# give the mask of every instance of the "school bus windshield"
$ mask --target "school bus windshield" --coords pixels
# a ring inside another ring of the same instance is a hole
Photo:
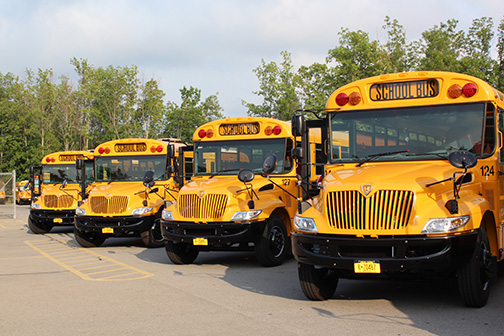
[[[487,107],[485,103],[415,107],[345,112],[336,112],[331,115],[330,129],[331,137],[331,162],[360,162],[371,157],[375,161],[416,160],[423,156],[427,159],[438,159],[445,156],[450,152],[458,150],[470,151],[480,157],[490,155],[493,151],[495,135],[493,113],[487,113]],[[485,135],[483,133],[485,121],[487,125]]]
[[[56,165],[43,165],[43,183],[62,183],[65,179],[69,183],[78,183],[76,180],[76,176],[77,172],[74,164],[70,164],[60,165],[54,164]]]
[[[115,156],[97,157],[95,158],[96,170],[96,182],[103,182],[130,181],[143,181],[146,172],[150,171],[154,172],[154,180],[164,180],[166,161],[166,155],[149,155],[147,156]]]
[[[195,166],[195,175],[211,175],[215,174],[230,175],[236,175],[240,169],[250,169],[255,172],[261,172],[264,160],[271,155],[276,155],[278,164],[273,174],[284,173],[292,169],[291,151],[293,144],[291,139],[280,138],[278,139],[264,139],[229,141],[222,141],[202,142],[195,144],[194,154]]]

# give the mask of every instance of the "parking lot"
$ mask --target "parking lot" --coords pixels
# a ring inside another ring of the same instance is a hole
[[[504,277],[502,273],[493,287],[488,304],[479,310],[464,307],[458,295],[456,281],[432,282],[413,282],[342,280],[333,298],[324,302],[313,302],[305,299],[298,282],[296,261],[291,259],[279,267],[263,268],[257,262],[253,253],[237,253],[215,252],[201,253],[194,265],[175,265],[170,262],[163,248],[150,249],[144,248],[140,239],[120,238],[107,240],[101,248],[88,249],[80,248],[73,238],[72,228],[58,228],[45,235],[33,235],[26,224],[30,206],[18,206],[16,220],[0,212],[0,335],[7,335],[220,335],[445,335],[504,335]]]

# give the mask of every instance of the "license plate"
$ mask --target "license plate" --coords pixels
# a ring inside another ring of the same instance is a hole
[[[60,218],[54,218],[53,221],[55,223],[61,223],[64,221]]]
[[[107,228],[102,228],[102,233],[114,233],[114,229],[109,227],[105,227]]]
[[[208,240],[205,238],[194,238],[193,241],[193,245],[207,246],[208,244]]]
[[[354,269],[355,273],[381,273],[380,263],[377,261],[355,261],[354,264]]]

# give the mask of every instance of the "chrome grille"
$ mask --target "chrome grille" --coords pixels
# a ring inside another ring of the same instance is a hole
[[[208,194],[202,197],[195,194],[185,194],[179,195],[178,206],[178,210],[182,217],[186,218],[199,219],[207,218],[208,219],[215,219],[223,216],[227,203],[227,196],[222,194]]]
[[[68,195],[62,195],[58,197],[59,196],[53,195],[45,195],[44,198],[44,206],[47,208],[68,208],[72,206],[74,200],[72,196]]]
[[[103,196],[94,196],[90,198],[90,204],[91,208],[94,213],[111,214],[117,214],[124,213],[126,210],[128,202],[128,196],[113,196],[109,199]]]
[[[359,191],[341,191],[328,193],[326,200],[326,207],[329,218],[330,225],[335,228],[346,230],[361,230],[365,231],[386,230],[397,230],[406,227],[409,222],[413,204],[413,191],[391,190],[379,190],[375,194],[368,198],[364,197]]]

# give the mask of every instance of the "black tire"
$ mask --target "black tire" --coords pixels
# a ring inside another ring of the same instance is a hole
[[[281,265],[284,260],[291,252],[290,238],[287,234],[287,231],[284,223],[280,218],[272,216],[268,219],[261,235],[255,243],[255,254],[260,264],[266,267],[276,266]]]
[[[28,225],[31,231],[36,234],[44,234],[50,232],[51,228],[52,230],[52,225],[39,223],[31,219],[33,218],[29,217],[28,220]]]
[[[192,245],[185,243],[179,243],[168,241],[165,246],[166,252],[170,260],[175,264],[181,265],[184,264],[192,264],[199,254],[199,250]]]
[[[152,226],[149,230],[142,232],[141,233],[141,238],[146,247],[153,248],[162,247],[164,244],[164,242],[161,231],[160,218],[156,218]]]
[[[301,263],[298,263],[298,274],[301,287],[304,294],[308,299],[315,301],[321,301],[329,299],[333,296],[338,284],[339,277],[337,270],[329,268],[316,268],[315,266]]]
[[[77,243],[83,247],[87,248],[94,247],[98,247],[102,245],[106,238],[96,233],[85,233],[81,232],[75,228],[74,229],[74,236]]]
[[[476,245],[472,256],[458,268],[458,281],[459,291],[465,305],[469,307],[483,307],[486,303],[489,297],[490,285],[496,273],[497,269],[496,259],[491,254],[489,240],[485,230],[482,226],[479,230]]]

